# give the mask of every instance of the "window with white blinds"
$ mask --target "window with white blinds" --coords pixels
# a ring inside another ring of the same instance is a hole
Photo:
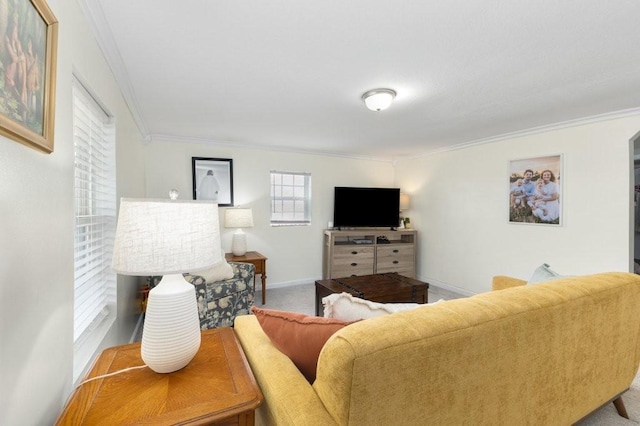
[[[73,107],[73,131],[75,162],[75,236],[74,259],[75,269],[74,314],[74,342],[78,345],[103,321],[110,315],[115,298],[116,275],[111,269],[111,264],[116,222],[115,161],[115,127],[112,119],[78,80],[74,79],[72,91]]]
[[[311,221],[311,173],[305,173],[286,172],[276,171],[271,171],[271,225],[277,226],[296,225],[308,225]]]

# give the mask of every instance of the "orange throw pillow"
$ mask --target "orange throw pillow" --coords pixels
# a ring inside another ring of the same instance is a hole
[[[254,306],[251,310],[258,320],[263,330],[277,348],[291,359],[307,380],[311,383],[316,379],[316,373],[317,361],[322,348],[332,334],[353,322],[348,322],[329,318],[310,316],[299,313],[258,308]]]

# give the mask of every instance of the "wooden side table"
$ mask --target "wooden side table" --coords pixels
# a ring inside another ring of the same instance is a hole
[[[255,275],[260,274],[262,282],[262,304],[264,305],[266,302],[266,262],[267,258],[258,252],[256,251],[248,251],[244,255],[240,256],[236,256],[231,253],[226,253],[225,255],[227,262],[235,262],[250,263],[255,266],[254,285],[254,293],[255,291]]]
[[[147,367],[123,372],[115,375],[88,382],[76,389],[56,424],[61,425],[113,425],[124,424],[167,425],[171,424],[196,425],[254,425],[254,410],[261,404],[263,397],[232,328],[224,327],[203,332],[201,347],[195,357],[185,368],[169,374],[156,373]],[[94,377],[145,364],[140,358],[140,342],[106,349],[98,358],[86,378]]]

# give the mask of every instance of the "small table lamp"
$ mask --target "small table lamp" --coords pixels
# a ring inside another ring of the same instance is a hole
[[[247,253],[246,235],[241,228],[252,227],[255,225],[253,223],[252,208],[230,208],[225,210],[225,228],[237,228],[236,232],[233,234],[232,247],[232,253],[236,256],[241,256]]]
[[[159,284],[149,292],[142,337],[141,350],[142,359],[154,372],[169,373],[185,367],[197,353],[200,345],[200,325],[194,286],[185,280],[182,273],[207,269],[222,261],[224,256],[221,247],[217,204],[205,201],[141,200],[122,198],[115,239],[112,267],[116,272],[127,275],[164,275]]]
[[[402,212],[407,210],[409,209],[410,199],[408,195],[404,193],[400,193],[400,224],[399,228],[406,228],[405,223],[405,219],[402,215]]]

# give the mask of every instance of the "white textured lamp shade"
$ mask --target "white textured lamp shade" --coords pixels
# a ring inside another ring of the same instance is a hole
[[[252,209],[248,208],[230,208],[225,211],[225,227],[228,228],[238,228],[237,229],[233,236],[231,252],[236,256],[241,256],[245,254],[247,250],[246,235],[240,228],[253,227],[253,220]]]
[[[401,193],[400,196],[400,209],[401,211],[405,211],[409,209],[410,204],[410,200],[408,195],[404,193]]]
[[[127,275],[165,275],[159,284],[149,292],[142,338],[142,359],[153,370],[159,373],[169,373],[180,369],[187,365],[198,351],[200,344],[200,327],[194,286],[186,281],[181,274],[206,269],[222,261],[224,256],[221,250],[217,203],[201,201],[149,200],[137,200],[122,198],[115,240],[112,267],[116,272]]]

